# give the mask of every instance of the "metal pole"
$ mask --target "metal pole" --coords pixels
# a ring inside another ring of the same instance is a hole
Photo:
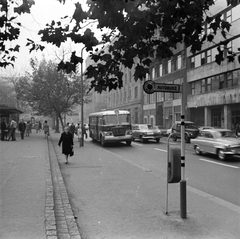
[[[183,84],[182,87],[182,98],[181,117],[181,162],[182,178],[180,182],[180,212],[181,218],[185,218],[184,219],[188,216],[186,216],[187,207],[186,189],[185,170],[185,128],[184,117],[185,119],[184,113],[183,94]]]
[[[84,113],[83,108],[84,104],[83,99],[83,62],[81,62],[81,137],[80,142],[81,140],[81,146],[84,146],[84,135],[83,130],[84,126],[83,123],[84,119],[84,115],[83,115]],[[81,57],[83,60],[83,51],[85,47],[84,46],[81,50]]]
[[[168,135],[167,144],[167,169],[166,184],[166,195],[165,210],[165,214],[168,214],[168,173],[169,157],[169,141],[172,135],[172,133],[170,133],[169,137]]]

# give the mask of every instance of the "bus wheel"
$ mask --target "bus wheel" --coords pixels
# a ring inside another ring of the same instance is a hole
[[[101,145],[103,146],[107,145],[106,144],[103,137],[101,135],[100,137]]]
[[[126,141],[127,146],[130,146],[132,142],[133,141],[130,140]]]

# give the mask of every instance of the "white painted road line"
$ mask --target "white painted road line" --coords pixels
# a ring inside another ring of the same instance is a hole
[[[167,150],[160,149],[158,148],[154,148],[155,150],[164,151],[162,152],[167,152]]]
[[[206,160],[206,159],[201,158],[198,160],[205,161],[211,163],[220,165],[233,168],[239,168],[239,167],[226,164],[215,162],[210,160]]]

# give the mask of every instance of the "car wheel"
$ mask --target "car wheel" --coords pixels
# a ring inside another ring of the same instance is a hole
[[[102,146],[105,146],[106,144],[104,139],[101,135],[100,137],[100,141]]]
[[[126,142],[127,146],[130,146],[132,142],[131,140],[127,140]]]
[[[177,136],[176,135],[172,135],[172,137],[173,141],[177,141]]]
[[[160,142],[160,138],[157,138],[156,141],[156,143],[159,143]]]
[[[218,158],[221,160],[225,160],[226,158],[226,156],[223,149],[218,149],[217,154]]]
[[[199,155],[203,154],[202,153],[202,151],[201,151],[199,146],[197,144],[195,147],[195,153]]]

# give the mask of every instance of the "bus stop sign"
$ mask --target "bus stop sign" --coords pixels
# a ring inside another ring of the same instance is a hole
[[[148,94],[151,94],[155,92],[162,92],[179,93],[180,91],[180,85],[176,84],[168,84],[160,83],[156,83],[150,80],[149,80],[145,82],[143,86],[143,90]]]

